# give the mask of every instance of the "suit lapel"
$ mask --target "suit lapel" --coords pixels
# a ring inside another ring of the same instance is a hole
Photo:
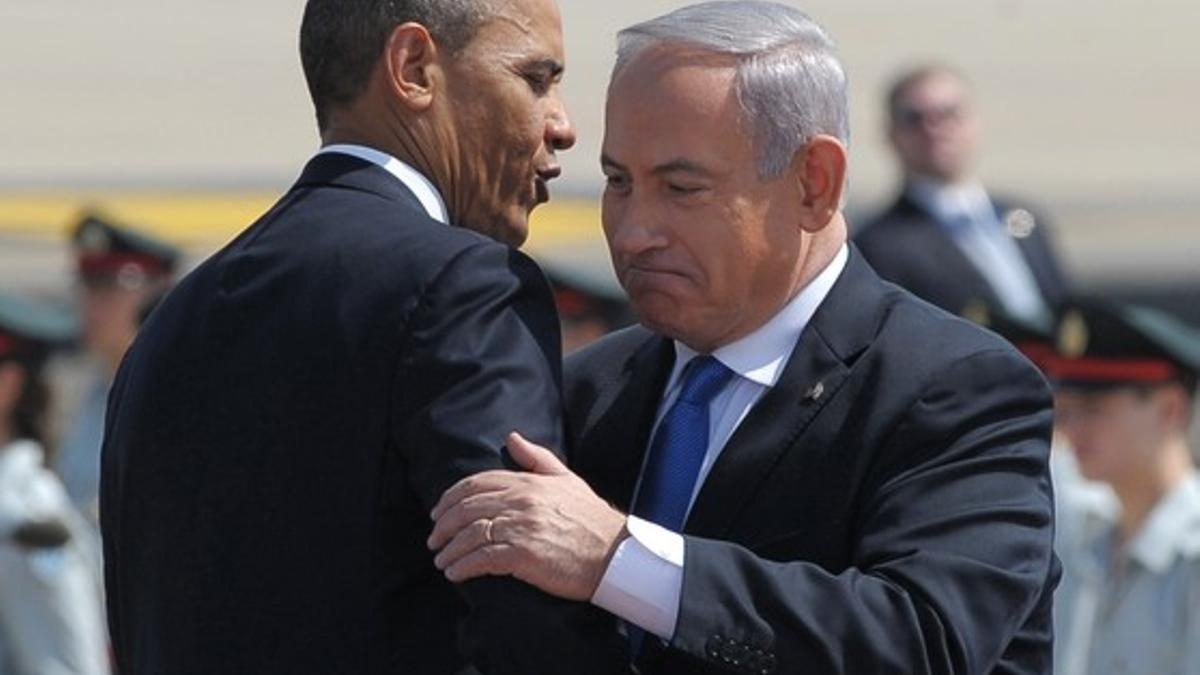
[[[685,533],[710,537],[726,538],[781,459],[789,452],[805,452],[804,437],[825,406],[838,392],[850,375],[852,362],[872,341],[882,318],[882,283],[853,248],[847,267],[801,336],[778,383],[762,397],[740,425],[725,447],[702,487],[685,527]]]
[[[997,305],[999,300],[990,284],[934,217],[904,195],[896,207],[898,212],[906,214],[909,218],[908,222],[920,244],[916,247],[927,260],[930,268],[940,270],[940,276],[960,286],[965,305],[971,302],[983,302],[991,306]],[[962,308],[952,308],[948,311],[959,312]]]
[[[625,363],[618,380],[607,388],[607,395],[616,396],[611,405],[598,405],[597,409],[605,411],[586,436],[589,447],[580,452],[579,474],[589,476],[589,482],[600,496],[624,509],[631,508],[634,491],[643,463],[656,413],[674,362],[674,351],[671,341],[659,336],[651,336]]]
[[[685,533],[716,537],[725,537],[763,481],[789,449],[795,445],[826,403],[844,383],[849,371],[815,331],[806,330],[796,347],[778,383],[760,399],[729,440],[709,474],[694,505],[685,528]]]

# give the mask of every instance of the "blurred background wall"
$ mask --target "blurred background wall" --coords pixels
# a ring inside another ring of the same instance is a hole
[[[297,30],[303,4],[300,0],[111,0],[0,0],[0,284],[53,292],[66,283],[66,263],[59,246],[73,213],[89,203],[162,231],[201,256],[231,236],[285,189],[318,142],[297,56]],[[1145,294],[1189,312],[1200,286],[1200,235],[1193,225],[1200,202],[1200,50],[1193,43],[1200,4],[1178,0],[814,0],[794,3],[822,22],[838,40],[853,83],[852,213],[865,213],[880,205],[894,186],[895,174],[882,141],[881,88],[904,64],[934,58],[956,63],[973,79],[987,128],[981,174],[987,184],[1033,197],[1058,221],[1062,252],[1077,280],[1128,294]],[[603,98],[616,29],[682,4],[660,0],[561,0],[568,50],[566,95],[579,130],[580,144],[564,156],[566,172],[557,189],[558,206],[541,212],[531,246],[601,261],[595,200],[600,184],[597,156],[602,133]]]

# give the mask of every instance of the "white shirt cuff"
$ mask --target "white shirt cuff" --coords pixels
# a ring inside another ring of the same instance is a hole
[[[629,515],[626,528],[631,535],[619,545],[591,601],[595,605],[667,641],[673,636],[678,618],[682,588],[685,551],[685,539],[680,535],[655,524]]]

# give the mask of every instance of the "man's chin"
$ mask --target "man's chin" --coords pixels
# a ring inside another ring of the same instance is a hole
[[[493,237],[496,240],[513,248],[519,248],[525,244],[529,235],[529,220],[527,214],[521,213],[520,217],[503,219],[499,224]]]

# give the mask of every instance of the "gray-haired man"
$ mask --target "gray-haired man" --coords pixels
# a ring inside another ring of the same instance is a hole
[[[842,207],[847,165],[846,79],[824,31],[797,10],[767,2],[717,2],[691,6],[623,31],[610,91],[602,163],[608,178],[602,218],[616,270],[643,325],[611,336],[567,360],[568,428],[574,439],[571,474],[548,451],[513,438],[509,450],[531,473],[486,472],[449,489],[434,511],[436,562],[454,582],[482,575],[513,575],[556,595],[589,600],[619,616],[643,673],[1050,673],[1051,597],[1060,570],[1051,550],[1052,510],[1047,463],[1051,416],[1049,392],[1036,370],[1006,343],[883,282],[847,243]]]

